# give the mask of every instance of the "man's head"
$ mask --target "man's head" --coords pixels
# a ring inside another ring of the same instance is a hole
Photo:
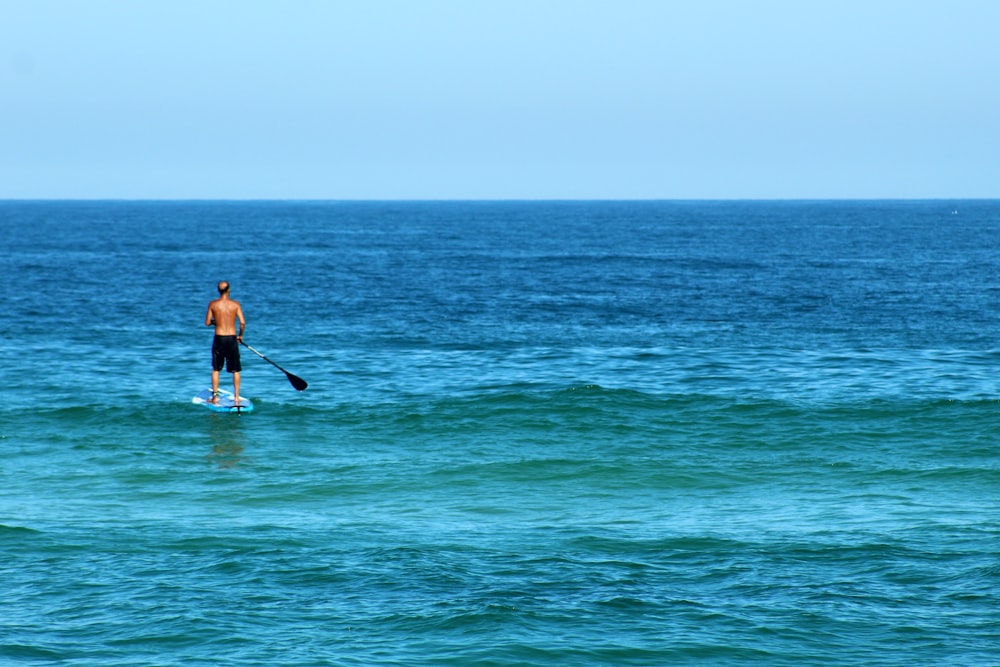
[[[230,289],[230,284],[226,281],[221,281],[218,285],[218,290],[220,295],[228,293]]]

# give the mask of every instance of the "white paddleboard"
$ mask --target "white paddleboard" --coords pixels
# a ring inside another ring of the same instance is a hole
[[[230,413],[247,413],[252,412],[254,408],[252,403],[247,397],[241,397],[238,406],[234,402],[234,397],[231,391],[220,388],[217,404],[212,402],[212,392],[210,388],[202,391],[192,398],[192,403],[201,405],[215,412]]]

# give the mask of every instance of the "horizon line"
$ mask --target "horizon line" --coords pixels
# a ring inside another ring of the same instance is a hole
[[[887,196],[883,197],[602,197],[582,198],[560,197],[522,197],[476,198],[459,197],[449,198],[421,197],[417,198],[395,197],[384,198],[244,197],[0,197],[0,202],[208,202],[289,202],[365,203],[388,202],[411,203],[465,203],[488,202],[501,203],[536,202],[540,203],[577,202],[768,202],[877,201],[991,201],[1000,200],[1000,196],[910,197]]]

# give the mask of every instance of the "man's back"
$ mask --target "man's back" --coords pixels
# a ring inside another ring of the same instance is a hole
[[[213,301],[209,305],[209,313],[210,317],[214,322],[216,335],[221,335],[232,336],[236,335],[235,321],[238,319],[242,320],[242,312],[240,302],[226,297],[222,297]]]

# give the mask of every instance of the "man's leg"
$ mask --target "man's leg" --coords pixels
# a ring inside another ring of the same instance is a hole
[[[218,402],[219,373],[218,370],[213,370],[211,375],[212,383],[212,397],[211,402],[216,403]]]
[[[239,406],[240,396],[240,372],[233,372],[234,394],[234,404]]]

